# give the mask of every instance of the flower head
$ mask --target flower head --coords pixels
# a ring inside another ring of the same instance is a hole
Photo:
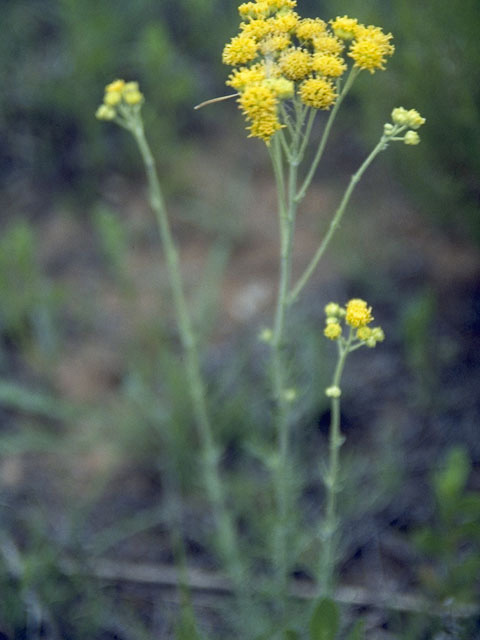
[[[328,323],[324,330],[324,335],[328,338],[332,340],[336,340],[340,337],[342,333],[342,329],[341,325],[337,322]]]
[[[96,111],[96,118],[102,120],[115,120],[118,116],[126,118],[138,112],[138,110],[143,103],[144,99],[137,82],[126,82],[119,79],[108,84],[105,88],[103,103]]]
[[[337,37],[343,40],[351,40],[355,37],[355,33],[358,22],[357,19],[353,19],[346,16],[338,17],[334,20],[330,21],[332,28],[334,32]]]
[[[352,327],[357,328],[364,327],[370,323],[373,319],[371,312],[371,307],[368,307],[366,302],[361,299],[352,299],[347,303],[346,310],[346,318],[345,316],[346,323]]]
[[[389,33],[385,34],[379,27],[358,25],[355,31],[355,40],[353,41],[348,54],[354,61],[354,66],[360,69],[367,70],[373,73],[378,69],[384,70],[387,56],[391,56],[394,51],[394,47],[390,42],[393,36]]]
[[[240,95],[238,101],[243,112],[249,122],[250,136],[258,137],[269,143],[270,139],[282,126],[278,119],[277,110],[277,98],[271,87],[265,81],[263,82],[250,85]]]
[[[309,78],[300,85],[300,96],[302,101],[307,105],[317,109],[328,110],[334,103],[337,97],[337,94],[334,85],[328,80],[321,78]]]
[[[250,136],[262,138],[268,145],[272,136],[284,126],[282,118],[293,111],[279,108],[281,102],[300,99],[309,108],[327,110],[336,102],[342,76],[347,70],[349,62],[345,48],[349,44],[348,56],[353,60],[353,66],[371,71],[384,67],[385,59],[394,52],[390,42],[392,34],[386,34],[378,27],[361,25],[356,19],[347,16],[337,17],[329,22],[318,18],[303,18],[295,11],[297,0],[254,0],[241,3],[238,10],[241,18],[239,32],[223,49],[222,61],[234,68],[226,83],[239,92],[238,102],[248,122]],[[266,103],[261,107],[260,95],[265,95]]]

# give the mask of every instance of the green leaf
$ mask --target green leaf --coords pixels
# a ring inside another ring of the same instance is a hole
[[[359,619],[354,625],[347,636],[345,640],[364,640],[365,636],[364,627],[364,619]]]
[[[289,629],[287,631],[286,629],[284,636],[285,640],[299,640],[299,636],[297,632],[293,630]]]
[[[314,611],[310,623],[310,640],[334,640],[339,628],[339,620],[340,616],[338,607],[332,599],[328,598],[324,598],[319,602]]]
[[[448,506],[456,504],[465,488],[471,468],[471,462],[467,452],[462,446],[456,446],[449,451],[444,469],[436,473],[433,480],[437,499],[441,506]]]

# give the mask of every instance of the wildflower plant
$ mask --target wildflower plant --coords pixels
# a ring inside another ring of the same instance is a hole
[[[277,188],[280,235],[280,273],[275,315],[271,336],[271,375],[276,414],[278,453],[274,485],[277,498],[277,520],[273,556],[279,598],[284,600],[287,592],[287,577],[292,566],[288,523],[292,509],[291,448],[292,394],[293,382],[289,378],[285,351],[288,341],[285,331],[287,312],[309,281],[342,219],[354,189],[373,160],[394,141],[416,146],[420,140],[417,131],[426,121],[415,109],[395,108],[384,127],[378,142],[352,177],[324,236],[306,268],[296,282],[292,283],[292,251],[298,206],[305,196],[320,163],[338,110],[353,84],[363,72],[374,73],[385,69],[386,62],[394,53],[393,36],[376,26],[360,24],[357,19],[344,16],[329,20],[302,18],[296,11],[297,0],[256,0],[239,5],[240,23],[239,32],[223,49],[223,62],[233,67],[226,84],[235,89],[238,105],[246,119],[249,137],[260,138],[266,145],[271,158]],[[384,338],[381,329],[369,329],[369,308],[360,300],[352,300],[342,312],[349,329],[348,337],[344,338],[339,316],[328,315],[325,335],[339,344],[340,355],[335,377],[340,377],[348,352],[364,345],[373,346]],[[339,389],[335,379],[329,390],[332,401],[332,430],[337,432],[339,397],[335,395]],[[314,143],[314,124],[319,112],[327,112],[320,138]],[[324,591],[331,589],[332,558],[329,558],[321,582]],[[330,501],[338,490],[335,474],[329,476],[328,494]],[[326,527],[331,529],[323,546],[331,547],[333,515],[329,514]],[[331,448],[338,449],[340,436],[331,435]],[[314,148],[313,153],[307,154],[311,142]],[[322,557],[332,555],[327,549]]]
[[[353,84],[364,71],[372,74],[383,69],[394,52],[393,36],[376,26],[360,24],[356,19],[345,16],[329,20],[302,18],[296,11],[297,0],[256,0],[239,5],[240,22],[239,31],[225,46],[222,56],[224,63],[232,68],[226,84],[236,93],[204,102],[198,107],[235,97],[246,120],[249,137],[259,138],[265,145],[270,156],[277,189],[280,242],[279,282],[273,324],[262,332],[261,339],[270,346],[270,372],[277,453],[264,462],[271,471],[276,513],[270,547],[275,599],[275,632],[265,638],[288,632],[288,577],[296,561],[290,523],[294,508],[293,455],[291,443],[294,408],[299,395],[290,376],[287,356],[289,344],[286,328],[287,313],[309,281],[344,215],[354,189],[373,160],[393,142],[402,142],[409,146],[419,144],[418,130],[426,120],[414,109],[394,108],[389,122],[384,124],[379,140],[351,178],[322,240],[299,279],[292,282],[292,251],[298,208],[314,178],[339,108]],[[152,208],[155,213],[166,260],[188,379],[188,390],[196,422],[203,461],[204,484],[214,513],[220,552],[244,611],[251,611],[252,598],[245,586],[249,563],[240,554],[238,537],[227,504],[219,469],[219,451],[215,441],[193,325],[187,306],[180,273],[179,255],[174,243],[153,156],[145,135],[141,113],[144,98],[136,82],[117,80],[106,86],[103,103],[97,110],[97,119],[115,122],[134,136],[145,164]],[[317,576],[322,598],[333,594],[338,536],[336,501],[339,488],[339,452],[343,439],[340,429],[341,379],[347,356],[363,346],[372,348],[384,339],[382,328],[372,326],[372,309],[362,299],[351,299],[344,308],[333,302],[326,306],[325,337],[337,344],[338,358],[332,381],[326,392],[331,402],[331,420],[328,467],[325,476],[326,498]],[[325,113],[320,138],[315,140],[314,125],[320,111]],[[246,618],[254,626],[257,618],[251,615]]]

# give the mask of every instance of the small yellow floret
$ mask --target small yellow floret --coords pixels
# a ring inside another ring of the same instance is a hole
[[[325,76],[332,77],[339,77],[344,73],[347,67],[343,59],[335,55],[318,53],[313,55],[312,66],[312,70]]]
[[[263,81],[266,77],[265,66],[261,64],[256,64],[250,67],[242,67],[232,72],[226,84],[232,87],[238,91],[242,91],[250,84]]]
[[[403,107],[398,107],[393,109],[391,115],[393,123],[398,125],[403,126],[408,124],[408,111]]]
[[[299,15],[292,11],[286,13],[277,15],[275,18],[272,18],[272,30],[282,33],[286,33],[290,32],[294,30],[299,20]]]
[[[249,22],[240,24],[240,27],[243,34],[254,38],[258,40],[264,37],[271,32],[271,27],[268,21],[264,19],[254,19]]]
[[[280,52],[284,50],[291,45],[291,40],[289,35],[285,34],[278,34],[274,35],[268,36],[261,41],[259,47],[262,55],[267,56]]]
[[[250,133],[250,137],[258,137],[264,140],[268,144],[271,138],[282,126],[278,120],[277,111],[277,97],[273,91],[266,82],[248,86],[240,96],[238,100],[243,113],[251,123],[249,127]]]
[[[250,18],[255,19],[266,17],[268,12],[268,8],[265,3],[247,2],[242,4],[238,7],[238,11],[242,19]]]
[[[328,338],[332,340],[336,340],[340,337],[342,333],[342,329],[341,325],[338,322],[334,323],[328,323],[324,330],[324,335]]]
[[[329,81],[321,78],[310,78],[303,82],[300,87],[300,95],[301,99],[305,104],[314,108],[328,110],[334,103],[338,95],[333,84]]]
[[[424,124],[425,124],[426,120],[420,115],[418,111],[414,109],[410,109],[408,112],[408,120],[407,125],[413,129],[417,129]]]
[[[306,18],[298,21],[295,32],[298,39],[307,41],[313,39],[313,38],[322,34],[326,31],[326,23],[322,20],[318,18],[316,19],[312,19]]]
[[[284,100],[293,97],[294,93],[294,83],[286,78],[281,77],[279,78],[266,79],[266,83],[269,87],[280,100]]]
[[[126,104],[132,106],[143,103],[143,94],[137,89],[133,89],[128,91],[124,91],[123,98]]]
[[[365,341],[372,337],[372,329],[366,326],[363,326],[358,329],[356,334],[358,339],[364,341]]]
[[[303,49],[297,48],[291,48],[284,53],[281,57],[279,63],[280,68],[286,78],[293,81],[297,81],[303,79],[310,73],[311,69],[312,58],[309,52]]]
[[[120,92],[124,89],[125,84],[124,80],[118,79],[117,79],[105,87],[105,92]]]
[[[355,36],[355,31],[358,23],[357,19],[353,19],[346,16],[338,17],[334,20],[330,21],[332,28],[334,32],[337,37],[343,40],[352,40]]]
[[[96,119],[109,121],[114,119],[116,115],[116,113],[114,109],[104,104],[103,104],[98,107],[98,108],[95,115],[96,115]]]
[[[394,47],[390,42],[392,34],[386,34],[378,27],[371,26],[367,27],[359,25],[356,30],[356,39],[352,44],[348,54],[354,61],[354,66],[363,70],[367,70],[373,73],[378,69],[385,70],[386,57],[392,55],[394,51]]]
[[[366,302],[361,299],[351,299],[346,306],[346,314],[345,321],[351,326],[355,328],[363,327],[369,324],[373,319],[371,312],[371,307],[368,307]]]
[[[258,47],[256,40],[250,36],[242,34],[231,39],[230,43],[227,44],[223,50],[222,59],[224,63],[233,66],[246,63],[253,60],[256,56]]]
[[[332,35],[327,32],[323,34],[318,36],[313,37],[313,46],[316,53],[322,53],[329,54],[338,55],[344,50],[344,45],[342,41],[333,35]]]
[[[110,90],[105,94],[104,98],[104,102],[106,106],[112,107],[116,106],[121,102],[122,98],[122,94],[120,91],[116,91]]]

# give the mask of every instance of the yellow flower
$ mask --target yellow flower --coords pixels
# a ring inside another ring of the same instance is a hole
[[[366,302],[361,299],[351,299],[346,306],[346,315],[345,319],[348,324],[353,327],[356,328],[364,327],[372,321],[373,317],[371,313],[371,307],[368,307]]]
[[[390,42],[392,34],[386,34],[378,27],[371,26],[367,27],[359,25],[356,30],[356,39],[351,46],[348,54],[354,61],[354,66],[363,70],[368,70],[373,73],[378,69],[385,70],[386,57],[392,55],[394,51],[394,47]]]
[[[242,67],[233,71],[230,75],[226,84],[239,91],[243,91],[247,85],[263,81],[266,77],[265,66],[261,64],[256,64],[250,67]]]
[[[283,72],[287,79],[295,81],[303,79],[310,73],[312,58],[309,52],[303,49],[297,48],[291,48],[282,55],[279,62],[280,69]]]
[[[312,70],[325,76],[332,77],[338,77],[342,75],[348,67],[340,57],[330,54],[317,53],[313,55],[312,66]]]
[[[294,83],[285,78],[281,77],[279,78],[271,78],[266,80],[267,85],[274,93],[280,100],[284,100],[293,97],[294,93]]]
[[[255,39],[247,35],[242,34],[231,39],[230,43],[227,44],[223,50],[222,59],[224,63],[234,66],[240,64],[244,64],[256,58],[258,45]]]
[[[117,79],[105,87],[105,92],[120,92],[124,89],[125,84],[124,80],[118,79]]]
[[[287,33],[292,31],[296,26],[300,17],[294,11],[278,15],[272,18],[272,30],[282,33]]]
[[[116,115],[116,113],[114,109],[104,104],[103,104],[98,107],[98,108],[96,112],[96,118],[100,120],[104,120],[108,121],[114,119]]]
[[[249,127],[250,133],[250,137],[258,137],[264,140],[268,144],[271,138],[282,126],[278,120],[277,111],[277,97],[273,91],[266,82],[248,86],[240,96],[238,100],[243,113],[251,123]]]
[[[372,329],[366,326],[361,326],[357,331],[357,338],[360,340],[365,341],[372,337]]]
[[[338,323],[330,323],[325,327],[324,331],[324,335],[328,338],[332,340],[336,340],[337,339],[341,336],[342,332],[342,328],[340,324]]]
[[[263,18],[268,10],[268,8],[265,3],[261,4],[254,2],[248,2],[241,4],[238,8],[239,13],[242,19],[250,18],[252,19]]]
[[[110,107],[112,107],[116,106],[120,103],[122,99],[122,95],[121,91],[118,91],[110,90],[105,93],[104,100],[104,104]]]
[[[391,115],[393,123],[399,125],[403,126],[408,124],[408,111],[403,107],[398,107],[393,109]]]
[[[331,54],[338,55],[343,51],[344,47],[343,42],[333,35],[326,32],[321,35],[313,37],[313,46],[316,53],[327,53]]]
[[[355,36],[355,31],[358,22],[357,19],[353,19],[346,16],[338,17],[334,20],[330,21],[332,28],[334,32],[337,37],[343,40],[352,40]]]
[[[417,129],[424,124],[425,124],[426,120],[420,115],[418,111],[414,109],[410,109],[407,114],[407,125],[413,129]]]
[[[268,36],[261,41],[259,47],[262,55],[266,56],[270,56],[275,53],[282,51],[288,47],[291,43],[290,37],[286,34],[278,34],[274,35]]]
[[[322,20],[318,18],[316,19],[310,19],[308,18],[299,20],[296,26],[296,36],[301,40],[312,40],[316,36],[323,34],[326,30],[326,23]]]
[[[240,27],[243,34],[258,40],[264,37],[271,32],[271,26],[267,20],[263,19],[254,19],[249,22],[240,24]]]
[[[329,81],[321,78],[310,78],[303,82],[300,87],[300,95],[301,99],[305,104],[314,108],[327,110],[333,105],[338,95],[333,84]]]

